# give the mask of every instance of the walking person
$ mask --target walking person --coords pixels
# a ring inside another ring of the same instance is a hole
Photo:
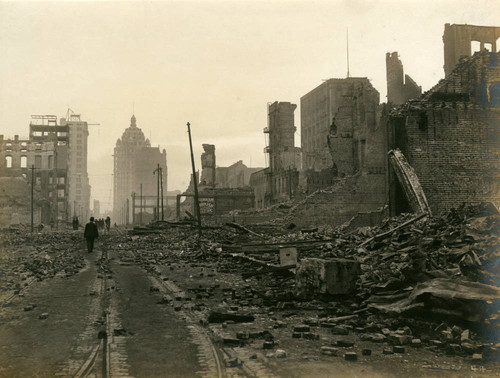
[[[109,235],[111,220],[109,216],[107,216],[105,220],[106,230]]]
[[[84,234],[84,238],[86,239],[88,252],[89,253],[93,252],[94,244],[94,239],[98,237],[99,236],[97,226],[94,222],[94,217],[90,217],[90,222],[86,224]]]

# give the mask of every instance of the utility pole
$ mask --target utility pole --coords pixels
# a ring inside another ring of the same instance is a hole
[[[143,206],[142,183],[140,185],[140,216],[139,218],[140,224],[142,227],[142,216]]]
[[[132,225],[135,226],[135,199],[136,195],[135,192],[132,192],[131,197],[132,195]]]
[[[127,197],[126,202],[126,225],[130,224],[129,223],[129,200]]]
[[[157,170],[156,168],[153,172],[153,175],[157,174],[157,196],[156,215],[155,213],[156,220],[159,220],[159,209],[160,199],[159,201],[160,195],[160,168],[161,170],[159,163],[157,165]]]
[[[161,220],[164,221],[164,207],[163,190],[163,175],[162,168],[159,167],[159,171],[161,194]]]
[[[198,192],[197,179],[195,167],[194,157],[192,143],[190,125],[189,121],[187,124],[189,139],[192,166],[195,195],[194,200],[195,198],[195,206],[197,218],[198,228],[198,234],[200,238],[201,236],[201,214],[200,209]]]
[[[32,173],[31,182],[31,233],[35,232],[34,231],[34,172],[35,168],[33,164],[32,163],[31,169]]]

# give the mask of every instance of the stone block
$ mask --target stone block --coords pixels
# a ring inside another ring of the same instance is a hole
[[[280,266],[284,266],[295,265],[297,264],[297,248],[293,247],[288,247],[290,248],[281,248],[280,251]]]
[[[310,327],[307,325],[302,324],[300,325],[294,326],[294,332],[310,332]]]
[[[394,346],[393,348],[393,352],[395,353],[404,354],[405,352],[405,347],[401,346]]]
[[[286,351],[285,351],[281,349],[277,349],[275,353],[275,357],[278,358],[286,358],[287,356]]]
[[[333,356],[337,356],[338,354],[338,349],[333,347],[327,346],[322,346],[321,349],[321,354],[326,355]]]
[[[345,353],[344,357],[346,361],[357,361],[357,353],[355,352],[348,352],[346,353]]]
[[[263,349],[273,349],[274,347],[274,342],[272,341],[265,341],[263,344]]]
[[[327,294],[336,295],[349,294],[354,292],[356,288],[356,283],[361,272],[360,263],[354,260],[342,259],[332,259],[306,258],[301,261],[296,276],[297,295],[302,296],[308,296],[316,294]]]

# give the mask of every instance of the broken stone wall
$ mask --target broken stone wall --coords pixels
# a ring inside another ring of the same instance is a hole
[[[387,199],[387,194],[385,190],[374,190],[373,188],[386,188],[386,179],[385,175],[359,175],[339,179],[331,188],[316,191],[309,195],[303,200],[296,204],[291,212],[290,220],[294,223],[301,227],[324,225],[338,226],[351,221],[353,217],[359,217],[358,221],[362,225],[372,225],[381,221],[388,214],[385,213],[376,219],[370,216],[360,216],[360,214],[367,213],[380,213]]]
[[[432,211],[436,215],[453,207],[457,207],[464,203],[476,203],[489,200],[500,206],[500,66],[498,65],[500,53],[491,53],[484,51],[459,64],[453,72],[427,93],[418,101],[409,102],[392,113],[389,119],[390,140],[391,148],[399,147],[405,155],[410,165],[415,169]]]
[[[448,76],[464,56],[466,58],[471,56],[471,42],[476,41],[480,43],[480,50],[483,50],[487,46],[484,44],[492,44],[489,48],[489,52],[497,52],[498,39],[500,38],[500,27],[495,27],[468,25],[451,24],[446,23],[443,36],[444,48],[444,65],[445,75]]]
[[[417,85],[415,81],[408,75],[404,73],[403,66],[397,52],[390,53],[386,53],[386,66],[387,88],[387,99],[388,103],[397,104],[402,104],[411,99],[418,98],[421,94],[421,87]]]
[[[202,168],[201,177],[201,185],[205,185],[207,186],[214,187],[216,183],[216,166],[215,145],[207,144],[202,144],[204,151],[201,156],[201,164]]]
[[[215,171],[216,173],[216,187],[219,188],[233,188],[233,189],[246,187],[250,185],[250,178],[253,173],[263,169],[264,168],[248,168],[241,160],[228,167],[217,167]]]

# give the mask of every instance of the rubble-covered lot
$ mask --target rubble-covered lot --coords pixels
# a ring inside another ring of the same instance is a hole
[[[269,358],[327,361],[350,358],[375,364],[394,359],[415,362],[406,364],[409,374],[414,368],[444,369],[463,372],[473,366],[490,367],[493,372],[500,355],[498,270],[500,218],[494,209],[484,206],[459,208],[440,218],[416,217],[410,214],[386,220],[381,227],[363,228],[350,233],[328,228],[289,232],[290,225],[284,225],[281,235],[266,236],[267,227],[255,226],[253,231],[262,237],[228,228],[205,229],[198,249],[195,230],[172,227],[150,234],[153,230],[138,232],[122,245],[122,262],[140,264],[149,272],[183,287],[189,297],[165,302],[198,312],[201,320],[206,320],[224,345],[244,345],[259,355]],[[337,296],[327,294],[299,296],[293,271],[266,267],[262,263],[279,264],[279,247],[293,245],[298,248],[299,264],[308,258],[343,259],[357,260],[362,266],[356,289],[351,295]],[[251,315],[255,320],[246,323],[230,317],[235,314]],[[216,310],[220,319],[213,316]]]
[[[293,225],[258,225],[242,227],[206,227],[200,240],[193,225],[181,223],[166,223],[151,227],[113,233],[105,239],[112,263],[123,266],[140,265],[153,280],[150,290],[154,306],[171,306],[180,318],[191,318],[206,328],[223,354],[227,372],[246,367],[256,375],[304,376],[349,375],[381,376],[394,375],[493,375],[498,373],[500,355],[498,267],[500,252],[497,235],[500,227],[500,215],[488,205],[459,208],[438,219],[410,214],[385,220],[380,227],[363,228],[350,232],[326,227],[309,230],[294,230]],[[3,281],[6,293],[18,292],[30,279],[40,280],[77,274],[85,268],[85,261],[72,251],[81,243],[81,235],[60,232],[31,235],[10,232],[2,235]],[[339,274],[338,282],[353,281],[344,287],[346,293],[331,292],[330,286],[314,276],[315,267],[303,274],[305,265],[314,266],[332,262],[341,270],[348,264],[356,267]],[[280,266],[280,251],[283,247],[297,248],[297,269],[290,265]],[[112,268],[106,266],[106,274],[112,274]]]

